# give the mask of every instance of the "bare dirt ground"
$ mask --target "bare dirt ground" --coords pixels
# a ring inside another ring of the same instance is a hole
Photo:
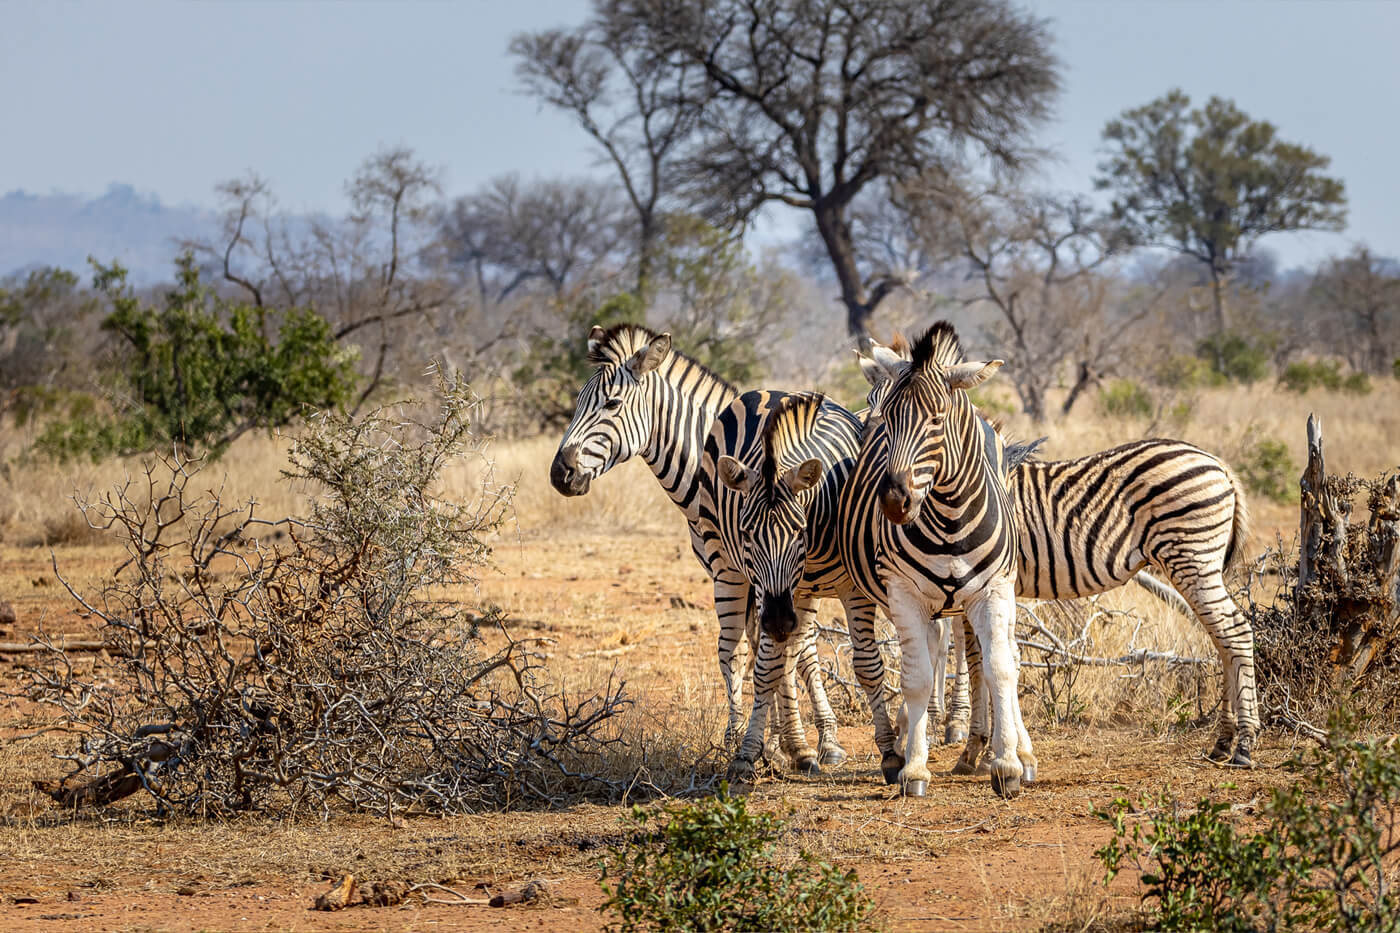
[[[63,772],[48,755],[67,740],[59,733],[16,744],[12,738],[37,726],[34,710],[7,700],[0,760],[0,930],[394,930],[601,929],[598,858],[619,831],[625,807],[584,805],[563,810],[407,820],[398,826],[354,816],[286,823],[257,818],[227,823],[157,822],[134,797],[129,808],[76,817],[57,810],[28,784]],[[869,726],[853,721],[841,730],[851,761],[821,777],[769,776],[751,791],[752,807],[788,816],[791,832],[783,844],[856,869],[892,930],[1037,930],[1049,921],[1132,907],[1136,900],[1132,879],[1122,878],[1106,893],[1093,851],[1108,839],[1107,827],[1091,813],[1121,795],[1169,788],[1187,800],[1207,791],[1245,806],[1269,786],[1290,779],[1278,766],[1292,750],[1285,736],[1266,735],[1253,772],[1221,770],[1200,758],[1209,735],[1203,726],[1145,725],[1109,711],[1073,728],[1049,726],[1028,713],[1041,764],[1040,779],[1015,801],[994,797],[985,779],[947,776],[958,750],[935,748],[934,767],[943,771],[925,799],[903,799],[880,782]],[[603,535],[512,530],[496,544],[498,572],[483,580],[482,595],[509,610],[514,631],[542,637],[556,675],[580,686],[622,676],[647,727],[717,735],[722,726],[709,584],[674,529]],[[541,876],[555,883],[552,904],[496,910],[482,905],[424,905],[322,913],[311,910],[313,899],[344,871],[363,879],[440,883],[478,899]],[[91,631],[55,578],[47,548],[0,546],[0,598],[14,604],[19,621],[3,640],[21,640],[41,626],[53,634]],[[59,568],[79,587],[94,587],[120,558],[114,545],[57,548]],[[0,660],[0,687],[17,686],[16,658]],[[824,604],[823,620],[840,612]]]

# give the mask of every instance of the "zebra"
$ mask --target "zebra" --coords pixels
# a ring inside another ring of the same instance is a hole
[[[622,324],[606,329],[594,325],[588,336],[588,360],[597,368],[579,390],[573,417],[564,433],[550,468],[550,484],[564,496],[585,495],[593,479],[634,456],[641,456],[689,524],[692,550],[713,581],[715,609],[719,619],[718,656],[728,704],[726,747],[734,746],[743,720],[742,683],[734,674],[734,656],[747,630],[750,591],[746,580],[727,558],[714,531],[712,514],[702,515],[702,507],[713,499],[713,478],[702,466],[704,447],[717,416],[741,396],[737,389],[700,363],[673,349],[670,335],[633,324]],[[807,749],[785,749],[800,769],[839,764],[847,755],[836,740],[836,720],[825,695],[814,641],[808,639],[786,646],[783,677],[790,683],[794,666],[807,685],[816,713],[819,734],[818,755]],[[794,724],[781,730],[783,735],[802,734],[793,683],[779,695],[779,717]]]
[[[775,685],[772,646],[792,636],[815,637],[813,604],[817,598],[839,598],[845,606],[855,671],[873,713],[876,744],[882,754],[881,769],[887,783],[894,783],[904,762],[895,750],[893,734],[885,704],[884,667],[875,632],[875,603],[857,588],[841,562],[836,530],[838,497],[858,453],[863,425],[858,417],[816,392],[745,395],[719,416],[706,447],[706,471],[719,478],[715,488],[715,524],[726,552],[735,556],[754,594],[762,636],[754,670],[754,709],[746,736],[730,770],[731,778],[747,779],[764,739],[765,714]],[[748,435],[740,445],[725,444],[751,416],[754,402],[764,405],[761,433]]]
[[[1248,533],[1248,510],[1241,485],[1227,463],[1183,441],[1155,438],[1125,444],[1088,456],[1058,461],[1025,460],[1009,470],[1007,483],[1020,533],[1017,556],[1017,596],[1030,599],[1061,599],[1088,596],[1134,581],[1171,605],[1183,601],[1206,630],[1223,662],[1222,710],[1213,745],[1205,754],[1213,761],[1249,768],[1259,726],[1254,678],[1252,627],[1229,595],[1223,573],[1239,559]],[[879,422],[882,397],[893,387],[888,368],[908,355],[906,343],[894,342],[888,349],[872,341],[869,358],[860,364],[872,386],[870,422]],[[1166,577],[1170,586],[1143,570],[1149,565]],[[959,688],[967,665],[959,661]],[[970,768],[964,757],[954,770]]]
[[[1036,776],[1037,761],[1019,712],[1014,642],[1016,547],[1015,515],[1002,477],[1004,449],[999,433],[977,414],[965,391],[987,380],[1003,363],[965,361],[954,328],[938,321],[915,343],[911,361],[887,360],[891,384],[881,403],[879,420],[868,425],[853,472],[843,487],[838,506],[838,544],[845,567],[859,588],[886,609],[900,638],[906,761],[899,777],[907,795],[922,796],[929,780],[926,724],[934,677],[930,653],[928,619],[961,607],[980,642],[992,706],[989,767],[993,791],[1011,797]]]

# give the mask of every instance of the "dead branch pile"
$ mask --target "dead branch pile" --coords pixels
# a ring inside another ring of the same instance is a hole
[[[1393,721],[1400,712],[1400,473],[1369,480],[1326,474],[1320,421],[1308,418],[1309,461],[1301,478],[1300,539],[1297,560],[1283,547],[1269,551],[1256,566],[1246,597],[1255,630],[1257,676],[1265,706],[1276,719],[1292,725],[1308,727],[1302,717],[1324,719],[1327,709],[1345,702],[1367,715]],[[1254,602],[1254,593],[1265,589],[1263,577],[1277,573],[1281,582],[1266,605]],[[1365,492],[1369,520],[1363,524],[1350,522],[1355,502]]]
[[[315,495],[309,517],[265,522],[252,502],[233,508],[204,483],[199,463],[167,457],[96,502],[81,503],[90,524],[119,531],[129,555],[100,594],[84,595],[63,583],[97,621],[107,653],[100,665],[78,664],[61,643],[49,640],[28,673],[27,696],[56,708],[63,726],[81,738],[63,758],[72,769],[65,779],[41,787],[65,806],[102,805],[143,790],[166,812],[200,815],[344,808],[381,814],[542,805],[585,794],[617,797],[619,782],[608,777],[607,759],[619,737],[610,720],[629,705],[618,684],[577,700],[548,685],[539,665],[538,644],[509,638],[497,612],[458,602],[489,555],[483,536],[501,522],[510,489],[490,487],[469,503],[446,501],[432,489],[445,462],[465,454],[483,456],[482,443],[471,434],[469,389],[444,382],[442,408],[423,424],[386,409],[358,420],[323,414],[293,446],[287,478]],[[479,630],[499,634],[499,649],[485,653]]]

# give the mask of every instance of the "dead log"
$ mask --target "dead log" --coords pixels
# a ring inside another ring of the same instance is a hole
[[[32,786],[66,808],[78,808],[84,806],[103,806],[136,793],[142,786],[141,776],[128,766],[120,770],[80,785],[66,785],[62,782],[34,780]]]
[[[1314,414],[1310,414],[1307,425],[1308,461],[1300,481],[1300,536],[1301,548],[1297,592],[1302,612],[1305,603],[1316,602],[1318,588],[1343,584],[1347,578],[1345,551],[1350,504],[1339,498],[1329,483],[1325,467],[1321,424]]]
[[[46,652],[51,650],[70,651],[101,651],[109,647],[102,639],[70,639],[64,638],[51,645],[37,642],[0,642],[0,654],[17,654]]]
[[[327,891],[318,896],[314,903],[314,909],[321,911],[334,911],[343,909],[354,902],[357,894],[357,887],[354,875],[346,874]]]

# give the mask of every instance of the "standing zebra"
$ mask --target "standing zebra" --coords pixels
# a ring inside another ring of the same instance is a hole
[[[1063,599],[1092,595],[1135,581],[1169,603],[1172,594],[1160,580],[1140,571],[1150,565],[1164,575],[1204,626],[1223,662],[1222,713],[1209,759],[1249,767],[1259,727],[1254,679],[1252,628],[1225,588],[1224,571],[1241,555],[1249,519],[1243,492],[1235,475],[1223,461],[1189,444],[1169,439],[1146,439],[1080,458],[1058,461],[1025,460],[1009,469],[1007,483],[1020,533],[1017,557],[1017,596],[1030,599]],[[882,397],[895,386],[888,372],[905,354],[874,344],[870,361],[862,358],[862,368],[872,384],[870,422],[879,421]],[[966,755],[957,768],[967,769]]]
[[[874,630],[875,603],[855,586],[841,561],[836,524],[839,494],[858,455],[863,424],[856,416],[817,393],[749,393],[720,415],[706,447],[705,468],[720,479],[715,488],[715,523],[725,552],[735,556],[751,587],[763,636],[754,664],[754,706],[747,734],[730,771],[735,778],[746,778],[763,743],[766,713],[774,689],[778,689],[772,646],[794,636],[807,640],[816,636],[814,603],[817,598],[840,598],[846,611],[852,647],[853,665],[873,713],[876,743],[882,754],[881,768],[887,782],[896,782],[903,761],[896,751],[884,694],[884,667]],[[742,435],[738,428],[749,419],[754,402],[764,408],[761,433]],[[743,436],[738,445],[727,445],[724,439]],[[784,746],[796,744],[795,738],[784,736]]]
[[[977,414],[965,391],[990,378],[1002,362],[965,362],[953,327],[939,321],[915,344],[911,361],[889,360],[890,386],[881,404],[881,418],[867,429],[854,470],[842,492],[839,505],[839,545],[847,571],[864,592],[886,608],[900,638],[903,712],[908,725],[901,781],[910,795],[923,795],[929,780],[926,726],[934,675],[928,641],[930,617],[961,608],[980,642],[992,708],[990,773],[994,790],[1008,797],[1019,792],[1022,778],[1033,780],[1037,761],[1020,720],[1014,643],[1016,536],[1014,513],[1002,477],[1004,449],[998,433]]]
[[[592,480],[633,456],[640,455],[688,521],[693,551],[713,580],[715,608],[720,621],[718,654],[729,710],[725,743],[732,748],[743,720],[742,681],[734,675],[733,660],[740,641],[745,635],[750,593],[748,582],[725,554],[714,528],[712,511],[702,516],[702,509],[712,498],[713,478],[702,466],[704,447],[717,416],[740,396],[736,389],[698,362],[671,349],[671,337],[630,323],[606,329],[594,326],[588,336],[589,360],[598,367],[579,391],[574,416],[564,434],[550,468],[550,483],[564,496],[586,495]],[[784,678],[791,678],[794,665],[807,684],[817,716],[822,764],[836,765],[847,756],[835,739],[836,720],[826,699],[814,642],[807,640],[792,644],[784,654]],[[795,686],[780,695],[779,718],[794,721],[782,734],[802,733],[795,702]],[[816,759],[792,749],[787,749],[798,766],[810,770]]]

